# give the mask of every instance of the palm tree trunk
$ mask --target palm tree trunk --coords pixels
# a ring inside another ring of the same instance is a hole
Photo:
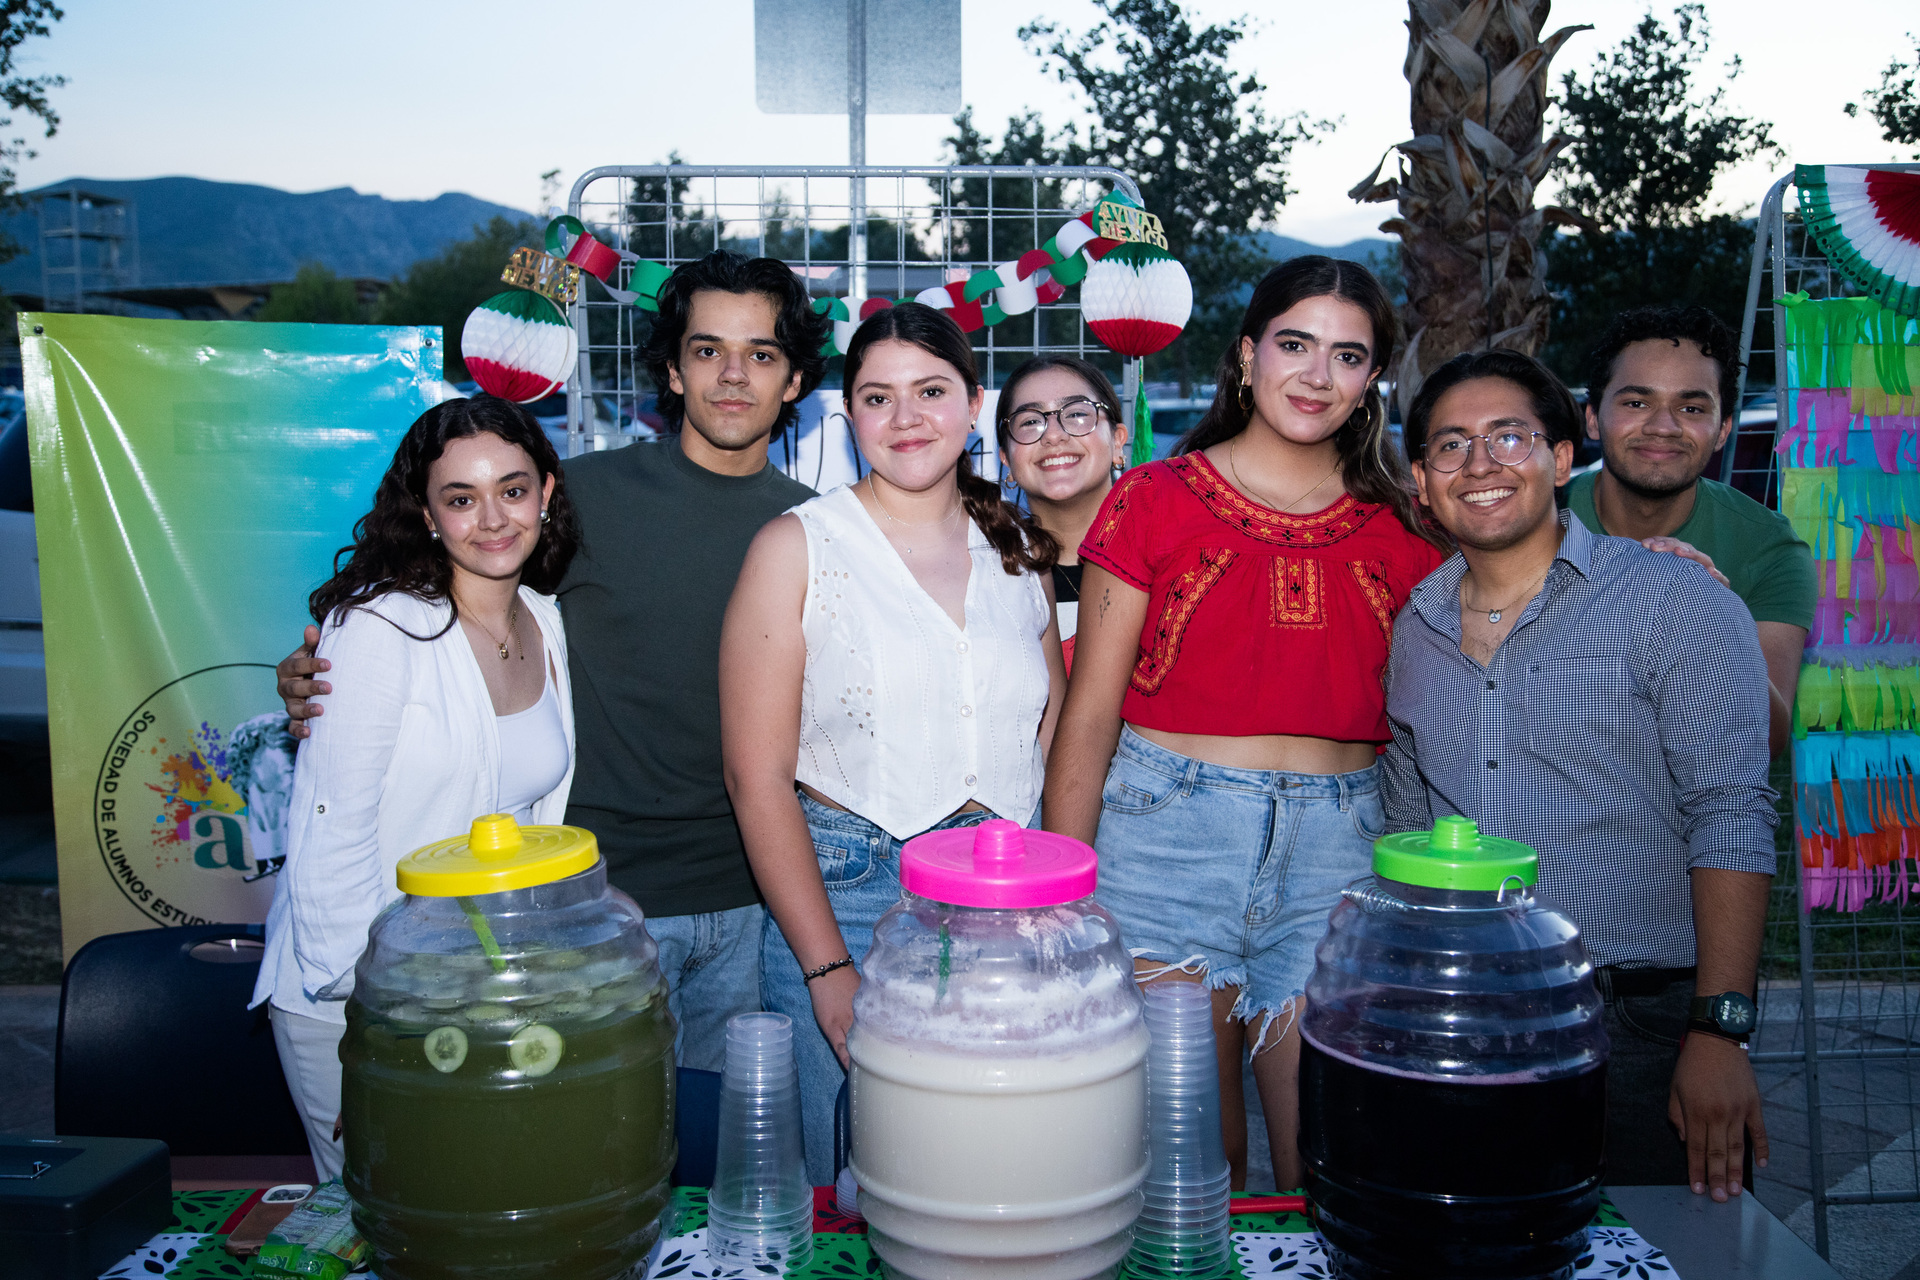
[[[1546,341],[1551,310],[1542,240],[1549,226],[1580,223],[1576,216],[1553,206],[1534,208],[1535,187],[1568,139],[1543,140],[1548,64],[1565,40],[1588,26],[1568,26],[1541,40],[1550,0],[1410,0],[1409,47],[1404,70],[1410,85],[1413,138],[1396,146],[1402,160],[1398,177],[1379,178],[1387,158],[1349,194],[1363,202],[1398,200],[1400,214],[1380,227],[1399,236],[1408,296],[1403,318],[1410,339],[1394,373],[1397,398],[1404,413],[1428,371],[1463,351],[1503,345],[1532,355]]]

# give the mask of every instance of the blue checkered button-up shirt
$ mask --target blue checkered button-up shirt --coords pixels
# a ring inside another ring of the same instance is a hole
[[[1774,873],[1775,792],[1768,785],[1768,677],[1753,621],[1738,598],[1695,563],[1619,538],[1595,535],[1568,512],[1562,512],[1563,542],[1543,586],[1485,668],[1461,652],[1460,586],[1467,563],[1457,554],[1415,588],[1396,622],[1388,673],[1388,716],[1393,737],[1382,761],[1389,830],[1425,830],[1439,814],[1473,818],[1484,833],[1528,843],[1540,854],[1539,892],[1574,917],[1595,964],[1684,968],[1696,962],[1688,870],[1703,867]]]

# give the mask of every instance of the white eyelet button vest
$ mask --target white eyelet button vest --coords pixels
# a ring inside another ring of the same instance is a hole
[[[992,543],[969,521],[968,547],[972,562],[965,600],[966,629],[960,629],[919,584],[848,486],[843,486],[792,509],[806,530],[808,579],[803,625],[806,653],[797,779],[901,839],[922,832],[972,799],[1017,823],[1028,823],[1039,801],[1044,765],[1036,736],[1049,698],[1049,677],[1041,641],[1050,619],[1039,575],[1007,575]]]

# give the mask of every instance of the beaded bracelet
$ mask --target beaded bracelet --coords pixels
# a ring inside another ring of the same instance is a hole
[[[803,973],[803,982],[808,985],[815,979],[834,971],[854,964],[854,959],[850,955],[839,960],[825,964],[814,969]]]

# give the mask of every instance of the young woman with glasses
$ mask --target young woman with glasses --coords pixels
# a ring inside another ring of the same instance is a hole
[[[1369,871],[1372,842],[1386,831],[1375,756],[1388,737],[1382,685],[1394,616],[1416,583],[1444,560],[1416,508],[1405,468],[1390,445],[1377,379],[1394,352],[1394,309],[1378,283],[1362,266],[1315,256],[1285,262],[1257,284],[1235,342],[1221,355],[1214,403],[1171,458],[1130,470],[1108,496],[1081,548],[1083,579],[1075,671],[1048,767],[1044,814],[1046,827],[1096,843],[1101,859],[1100,901],[1119,919],[1142,980],[1199,980],[1213,991],[1223,1124],[1235,1187],[1245,1186],[1247,1150],[1240,1061],[1250,1046],[1279,1188],[1298,1185],[1298,1035],[1293,1026],[1318,939],[1343,887]]]
[[[1079,546],[1126,462],[1128,435],[1117,396],[1108,378],[1092,363],[1072,356],[1041,356],[1016,367],[1000,393],[996,433],[1004,472],[1025,495],[1033,521],[1052,536],[1060,551],[1052,575],[1065,662],[1071,672],[1081,585]]]

